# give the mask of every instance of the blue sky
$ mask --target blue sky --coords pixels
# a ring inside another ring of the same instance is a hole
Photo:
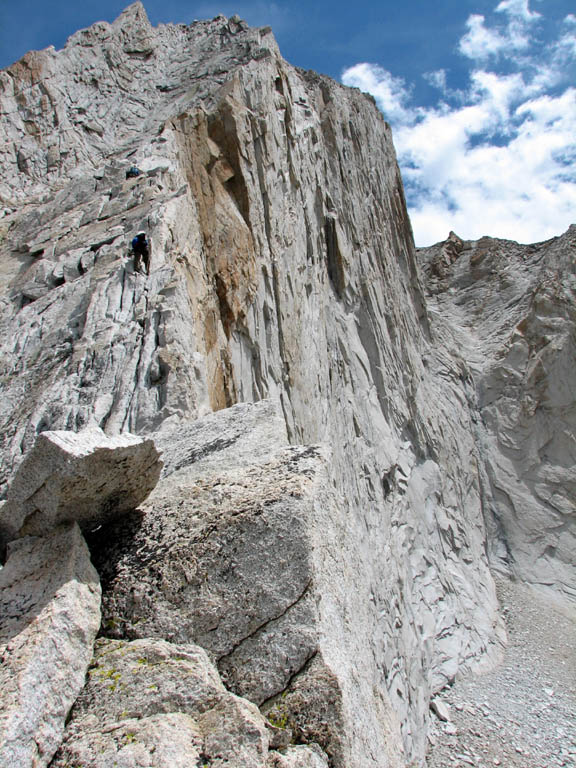
[[[254,25],[271,24],[285,59],[298,66],[314,69],[372,93],[393,129],[417,243],[426,244],[445,238],[451,229],[468,239],[487,234],[530,242],[557,235],[576,219],[576,6],[573,0],[403,0],[341,2],[337,0],[315,2],[250,0],[194,3],[177,0],[143,0],[151,22],[183,22],[237,13]],[[128,3],[115,0],[0,0],[0,66],[7,66],[30,49],[53,45],[60,49],[71,33],[98,20],[112,21]]]

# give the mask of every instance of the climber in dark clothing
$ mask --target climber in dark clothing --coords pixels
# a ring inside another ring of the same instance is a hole
[[[134,257],[134,272],[141,272],[140,266],[142,262],[144,266],[144,273],[149,275],[150,251],[150,246],[144,231],[140,231],[132,240],[132,250]]]
[[[140,172],[139,168],[135,166],[131,166],[127,172],[126,173],[126,179],[134,178],[139,176]]]

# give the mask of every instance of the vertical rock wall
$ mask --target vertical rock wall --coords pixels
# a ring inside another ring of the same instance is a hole
[[[488,545],[493,566],[520,579],[554,589],[571,600],[576,594],[575,566],[576,510],[576,407],[572,371],[576,341],[575,261],[576,233],[574,225],[562,236],[529,246],[487,237],[466,244],[453,235],[451,241],[420,252],[428,275],[434,332],[439,342],[452,345],[469,367],[469,397],[476,411],[475,430],[482,466],[482,506],[488,529]],[[451,251],[451,258],[446,258],[447,245]]]
[[[354,683],[367,701],[374,681],[387,688],[402,722],[406,743],[420,750],[424,745],[427,702],[430,691],[451,680],[458,669],[488,657],[496,622],[495,605],[485,554],[478,470],[462,369],[446,355],[429,350],[428,330],[400,182],[386,125],[368,98],[313,75],[306,76],[270,61],[271,76],[262,77],[263,63],[245,67],[225,92],[225,102],[214,121],[226,123],[228,165],[239,165],[234,193],[241,211],[240,188],[249,202],[248,229],[255,244],[261,278],[248,312],[227,311],[234,305],[236,275],[225,269],[221,279],[226,282],[224,320],[230,374],[236,399],[247,400],[273,395],[281,398],[291,439],[298,442],[328,441],[333,455],[332,476],[347,518],[339,547],[344,585],[331,584],[339,599],[333,632],[333,665],[339,665],[343,646],[346,658],[372,657]],[[240,259],[251,264],[251,251],[245,250]],[[244,218],[237,217],[238,233],[244,230]],[[256,67],[258,90],[253,94]]]

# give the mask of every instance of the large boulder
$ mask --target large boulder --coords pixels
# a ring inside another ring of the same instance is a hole
[[[336,766],[348,765],[364,740],[384,723],[389,766],[402,765],[399,733],[385,691],[372,685],[366,674],[354,672],[342,652],[343,625],[349,621],[345,603],[348,590],[355,590],[354,578],[342,564],[342,541],[347,523],[327,471],[331,460],[325,446],[288,446],[284,422],[273,401],[241,404],[155,436],[166,462],[163,477],[147,501],[133,514],[118,518],[87,538],[103,582],[103,632],[113,639],[163,638],[173,643],[201,645],[214,659],[228,689],[262,707],[273,723],[290,729],[297,743],[317,742]],[[357,767],[368,765],[358,758]]]
[[[9,558],[0,573],[0,685],[2,692],[0,706],[0,767],[39,768],[48,764],[60,743],[67,715],[82,687],[92,654],[94,640],[100,624],[100,588],[98,576],[92,565],[85,542],[76,524],[68,524],[58,528],[45,538],[25,537],[9,546]]]
[[[9,540],[19,535],[43,535],[62,522],[76,521],[83,527],[94,526],[137,507],[149,494],[155,486],[160,474],[162,464],[153,442],[127,433],[109,438],[100,428],[94,427],[77,432],[61,431],[46,431],[39,434],[33,447],[20,466],[8,491],[7,502],[0,511],[0,534]]]

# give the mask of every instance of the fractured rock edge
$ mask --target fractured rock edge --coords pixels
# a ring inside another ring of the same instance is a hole
[[[46,766],[61,741],[66,718],[84,683],[86,672],[92,656],[93,644],[100,625],[100,588],[98,575],[90,562],[90,555],[78,526],[73,523],[60,526],[45,537],[26,537],[11,543],[7,562],[0,572],[0,686],[2,693],[2,705],[0,715],[0,766]]]
[[[337,765],[345,765],[356,746],[348,734],[357,731],[366,739],[373,728],[383,736],[383,725],[389,722],[386,748],[390,755],[402,753],[400,733],[384,691],[376,692],[364,684],[359,695],[347,669],[338,670],[339,657],[330,662],[322,654],[334,655],[337,646],[326,640],[339,629],[328,626],[338,618],[324,613],[322,592],[335,574],[323,578],[317,552],[338,563],[338,549],[327,535],[329,528],[341,529],[341,513],[327,471],[329,457],[325,447],[288,446],[284,422],[275,403],[265,401],[231,407],[177,430],[178,439],[169,434],[159,435],[159,445],[164,445],[165,475],[138,514],[118,520],[88,538],[104,584],[103,628],[106,636],[122,638],[162,638],[178,643],[195,643],[205,648],[216,662],[228,688],[262,707],[272,721],[289,728],[297,742],[317,742]],[[361,729],[355,713],[357,699],[365,712]],[[281,696],[283,707],[280,716],[270,701]],[[334,605],[336,615],[342,604]]]
[[[293,748],[288,746],[283,755],[271,749],[270,727],[256,706],[226,690],[205,651],[197,646],[174,644],[162,640],[146,639],[127,642],[101,639],[97,642],[87,684],[77,702],[62,745],[51,764],[52,768],[61,768],[78,762],[90,768],[107,768],[114,760],[124,768],[145,764],[153,768],[187,768],[192,765],[268,768],[327,768],[329,762],[316,746]]]
[[[34,444],[17,471],[9,488],[6,504],[0,509],[0,532],[8,540],[25,535],[44,535],[63,522],[76,521],[82,526],[94,526],[136,508],[152,491],[160,475],[162,464],[153,442],[127,433],[110,437],[96,426],[79,432],[45,431],[38,435]]]

